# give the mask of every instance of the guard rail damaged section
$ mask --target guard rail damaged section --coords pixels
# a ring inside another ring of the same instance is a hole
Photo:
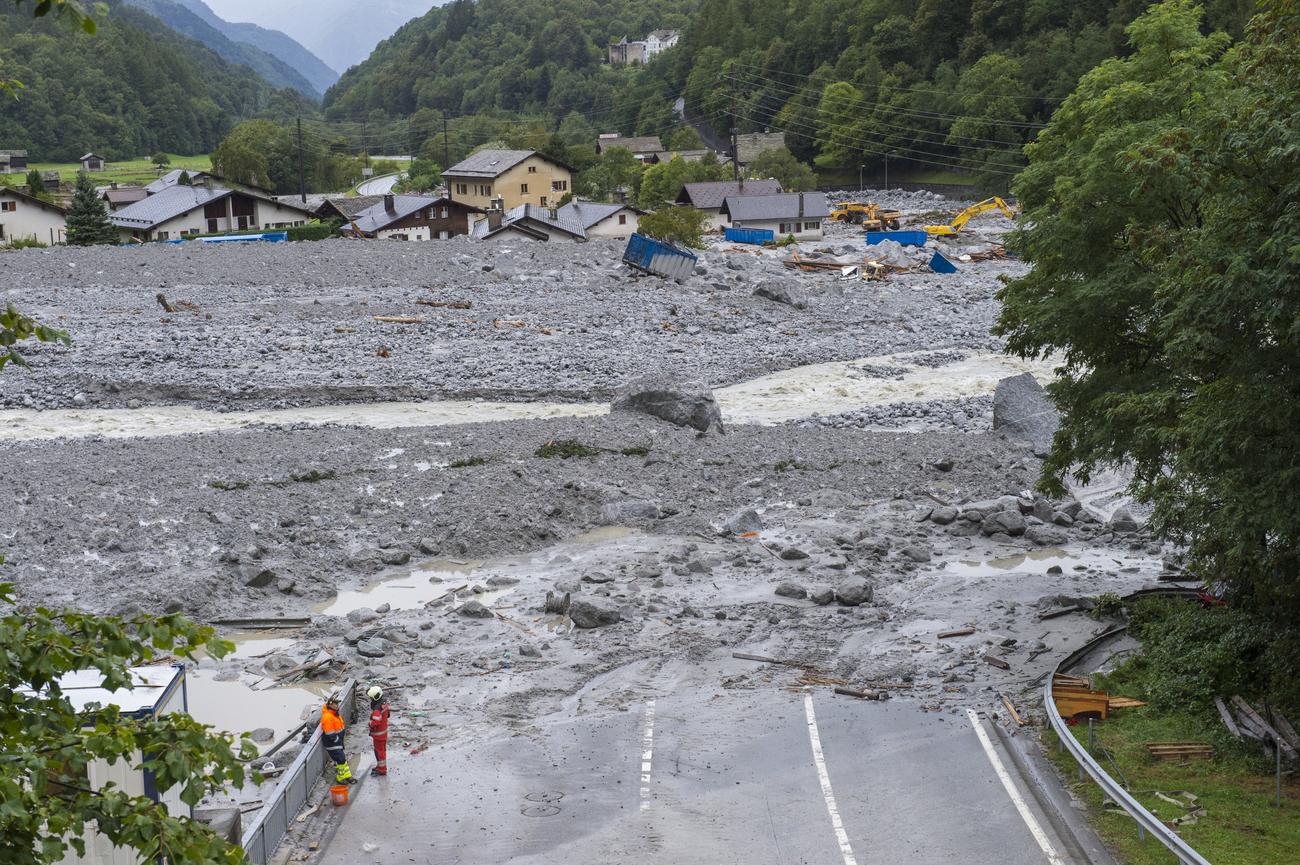
[[[1050,725],[1060,741],[1085,773],[1090,776],[1102,791],[1104,797],[1118,805],[1136,821],[1140,832],[1148,832],[1172,852],[1183,865],[1209,865],[1211,864],[1157,817],[1147,810],[1119,783],[1104,770],[1073,735],[1057,709],[1053,693],[1053,681],[1056,673],[1064,673],[1096,647],[1126,631],[1126,627],[1117,627],[1102,633],[1058,663],[1048,676],[1044,689],[1044,706]]]
[[[321,728],[317,725],[309,741],[285,772],[275,789],[243,836],[242,845],[249,861],[255,865],[266,865],[304,806],[314,785],[321,781],[326,765],[326,756],[321,740]],[[349,679],[340,691],[340,707],[350,724],[355,718],[356,679]]]

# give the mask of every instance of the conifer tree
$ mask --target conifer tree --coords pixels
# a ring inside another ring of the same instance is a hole
[[[118,232],[109,220],[104,203],[97,194],[93,183],[88,175],[83,172],[78,174],[73,199],[66,218],[68,243],[72,245],[90,245],[114,243],[118,241]]]

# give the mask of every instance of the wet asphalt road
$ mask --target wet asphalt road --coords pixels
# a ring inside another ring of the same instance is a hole
[[[648,687],[644,698],[618,708],[589,707],[537,725],[521,722],[519,735],[465,743],[416,755],[390,754],[393,774],[385,779],[369,778],[358,788],[320,862],[331,865],[378,862],[606,865],[623,862],[725,865],[745,863],[856,865],[905,862],[909,865],[995,861],[1003,865],[1051,863],[1001,781],[971,719],[963,714],[924,713],[914,703],[866,703],[820,691],[813,695],[783,690],[655,693]],[[1016,775],[993,733],[987,732],[995,755]],[[1064,849],[1044,819],[1038,817],[1050,847]]]

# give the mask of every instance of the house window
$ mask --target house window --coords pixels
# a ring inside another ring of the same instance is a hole
[[[526,195],[529,191],[528,184],[525,183],[520,185],[520,193]]]
[[[462,195],[467,194],[467,190],[468,188],[467,184],[456,184],[456,189],[457,193]]]
[[[170,237],[170,233],[167,231],[159,231],[157,234],[157,240],[168,240]]]
[[[208,233],[212,233],[214,234],[218,232],[218,220],[214,218],[209,218],[207,221],[207,227]]]
[[[440,218],[445,219],[449,218],[449,208],[444,207],[440,209]]]
[[[0,212],[14,212],[17,208],[17,202],[9,201],[0,202]]]
[[[779,223],[778,233],[784,235],[790,234],[797,230],[797,225],[792,226],[790,223]]]
[[[618,225],[626,225],[626,214],[619,214],[618,219]]]
[[[528,166],[528,173],[532,174],[537,172],[537,167],[535,166]]]
[[[544,207],[548,207],[548,198],[545,196],[540,196],[540,206]]]
[[[559,192],[563,192],[567,190],[568,184],[566,180],[554,180],[551,185],[552,191]]]
[[[820,222],[804,222],[804,231],[817,231],[820,227]]]

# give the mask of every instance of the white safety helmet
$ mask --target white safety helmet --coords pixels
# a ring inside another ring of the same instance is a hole
[[[371,686],[367,692],[368,697],[373,701],[377,701],[382,698],[383,692],[381,688],[377,686]]]

